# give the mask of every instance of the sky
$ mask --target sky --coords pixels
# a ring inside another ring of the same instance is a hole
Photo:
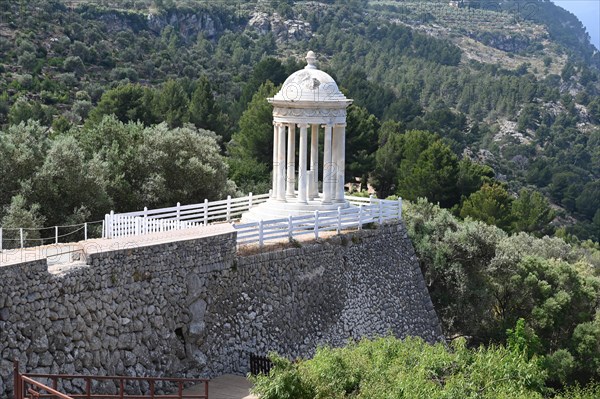
[[[590,36],[592,44],[596,45],[596,48],[600,49],[600,0],[553,0],[554,3],[576,15],[578,19],[582,22]]]

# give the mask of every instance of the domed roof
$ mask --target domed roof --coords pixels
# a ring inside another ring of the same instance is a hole
[[[347,99],[344,94],[340,91],[334,79],[328,74],[318,69],[315,63],[316,58],[314,51],[309,51],[306,58],[308,64],[305,68],[295,72],[286,79],[280,91],[272,98],[268,99],[271,103],[282,105],[282,102],[294,103],[298,102],[327,103],[332,103],[341,102],[346,106],[350,104],[352,100]]]

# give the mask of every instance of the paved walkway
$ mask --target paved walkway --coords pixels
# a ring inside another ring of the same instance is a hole
[[[85,256],[94,253],[147,246],[199,238],[233,232],[235,230],[230,223],[217,223],[209,225],[180,230],[111,239],[91,239],[74,243],[68,243],[0,251],[0,267],[47,258],[50,272],[60,272],[66,268],[78,266],[85,263]]]
[[[252,385],[244,376],[230,375],[223,375],[218,377],[211,379],[209,383],[209,399],[258,399],[258,397],[250,394],[250,389]],[[203,393],[203,385],[196,385],[185,390],[183,394],[194,394]]]

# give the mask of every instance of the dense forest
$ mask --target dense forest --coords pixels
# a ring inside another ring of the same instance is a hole
[[[511,376],[511,384],[499,384],[489,397],[597,397],[598,387],[576,388],[600,377],[600,53],[593,48],[581,23],[572,15],[547,1],[414,1],[262,1],[128,0],[118,1],[0,0],[0,216],[5,250],[16,242],[15,227],[25,227],[27,245],[40,244],[41,228],[100,220],[111,209],[121,212],[268,191],[270,184],[273,109],[264,99],[276,93],[288,75],[303,67],[307,50],[316,51],[320,68],[332,75],[353,103],[347,114],[346,177],[383,198],[399,196],[407,199],[406,222],[434,303],[451,346],[424,346],[423,342],[385,340],[353,344],[339,352],[324,350],[307,363],[289,363],[280,358],[281,375],[258,385],[267,399],[269,389],[291,382],[299,397],[358,395],[355,387],[405,381],[377,379],[398,372],[419,376],[422,388],[388,385],[394,393],[413,388],[414,397],[463,397],[489,389],[483,382]],[[419,353],[420,369],[406,368],[415,362],[407,353]],[[348,390],[331,392],[333,382]],[[337,380],[322,380],[333,373]]]

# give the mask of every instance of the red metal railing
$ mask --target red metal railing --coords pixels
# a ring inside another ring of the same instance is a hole
[[[42,374],[20,373],[19,362],[15,360],[13,365],[14,371],[14,399],[54,398],[59,399],[208,399],[208,379],[181,378],[141,377],[119,376],[99,376],[52,374]],[[83,380],[85,384],[85,393],[68,394],[57,391],[60,380]],[[110,381],[117,382],[119,391],[115,394],[92,393],[92,381]],[[150,394],[145,395],[134,395],[126,393],[126,383],[135,381],[148,384]],[[177,387],[177,392],[169,394],[155,394],[156,382],[174,383]],[[185,384],[203,384],[204,394],[184,393]],[[35,379],[46,379],[51,381],[51,387],[45,384]]]

